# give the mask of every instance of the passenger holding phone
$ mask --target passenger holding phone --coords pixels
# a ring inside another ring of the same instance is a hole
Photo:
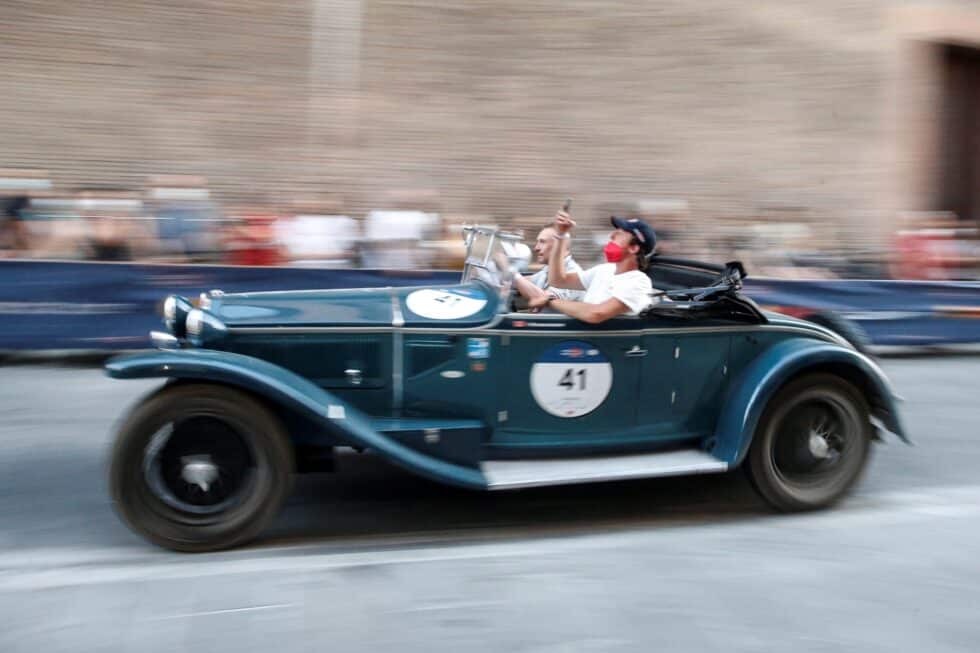
[[[544,293],[529,300],[530,308],[542,309],[547,307],[584,322],[596,324],[621,315],[638,315],[652,303],[653,286],[646,272],[656,245],[655,231],[642,220],[611,217],[613,229],[604,250],[607,262],[584,271],[569,270],[563,264],[561,256],[564,247],[556,246],[551,251],[549,261],[549,285],[555,288],[586,291],[581,301],[565,299],[552,292]],[[575,223],[567,211],[561,210],[555,217],[556,241],[568,240]]]

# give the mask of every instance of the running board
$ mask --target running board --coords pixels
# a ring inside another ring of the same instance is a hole
[[[482,462],[481,469],[490,490],[498,490],[564,484],[583,483],[627,479],[724,472],[728,469],[728,464],[700,450],[680,450],[667,452],[627,455],[611,457],[547,459],[531,460],[493,460]]]

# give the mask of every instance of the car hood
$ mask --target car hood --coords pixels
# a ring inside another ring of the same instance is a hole
[[[295,291],[230,294],[212,297],[209,311],[230,328],[263,327],[390,327],[394,326],[467,328],[489,323],[497,313],[498,301],[495,293],[479,282],[460,285],[358,289]]]

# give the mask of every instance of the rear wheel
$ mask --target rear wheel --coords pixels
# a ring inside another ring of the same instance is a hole
[[[771,399],[756,431],[746,462],[747,472],[754,486],[767,501],[780,510],[793,511],[817,509],[831,504],[840,499],[857,480],[866,466],[872,434],[867,405],[859,391],[848,382],[829,374],[811,374],[790,382]]]
[[[110,490],[117,512],[133,529],[160,546],[181,551],[208,551],[232,547],[256,536],[275,515],[289,491],[292,468],[292,456],[288,437],[278,419],[251,396],[234,388],[203,384],[170,385],[137,407],[120,428],[110,460]]]

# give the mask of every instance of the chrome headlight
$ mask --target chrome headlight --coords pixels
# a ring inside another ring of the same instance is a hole
[[[188,313],[194,306],[186,299],[177,295],[169,295],[165,300],[163,306],[164,323],[168,330],[177,337],[181,338],[185,336],[185,320]]]
[[[185,324],[186,324],[186,331],[189,336],[200,336],[203,327],[204,315],[203,311],[199,309],[193,309],[188,313]]]
[[[186,321],[186,329],[188,340],[195,346],[205,346],[210,342],[222,338],[227,332],[227,328],[221,320],[212,314],[199,308],[195,308],[188,313]]]

